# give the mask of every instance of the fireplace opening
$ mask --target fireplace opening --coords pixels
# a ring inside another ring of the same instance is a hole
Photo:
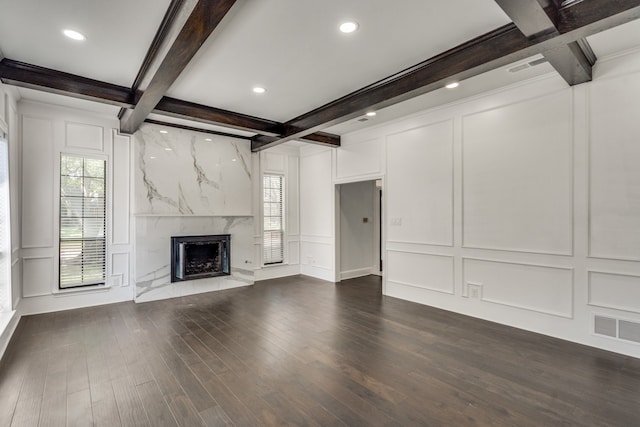
[[[211,277],[230,275],[229,265],[230,255],[230,235],[209,235],[205,236],[180,236],[171,238],[171,282],[183,281]]]

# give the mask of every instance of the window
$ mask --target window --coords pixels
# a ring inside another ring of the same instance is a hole
[[[105,277],[106,239],[105,240],[106,219],[105,174],[106,164],[104,160],[64,154],[61,157],[60,197],[60,261],[59,284],[60,289],[105,284]]]
[[[9,206],[10,196],[8,158],[8,146],[7,141],[4,136],[4,132],[0,128],[0,312],[11,311],[11,277],[10,273],[11,267],[10,216],[10,210]]]
[[[263,219],[264,223],[263,232],[263,265],[283,263],[284,259],[284,204],[283,189],[284,177],[280,175],[263,175]]]

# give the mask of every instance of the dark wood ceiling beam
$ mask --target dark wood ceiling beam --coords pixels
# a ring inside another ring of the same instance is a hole
[[[518,1],[508,0],[495,0],[497,3],[526,37],[532,40],[542,36],[556,36],[560,33],[557,28],[560,8],[554,3],[549,0],[522,0]],[[585,38],[579,44],[575,41],[563,46],[544,52],[543,55],[569,85],[581,84],[592,80],[592,66],[595,62],[595,55],[588,55],[592,52]],[[583,47],[587,52],[583,51]]]
[[[208,124],[217,125],[245,131],[248,131],[270,136],[277,136],[281,134],[284,129],[282,123],[270,120],[233,112],[177,99],[168,97],[163,97],[151,112],[172,117],[186,119]]]
[[[380,109],[438,89],[451,80],[463,80],[526,58],[570,44],[588,36],[631,21],[640,18],[640,0],[590,0],[575,3],[557,10],[557,35],[549,34],[540,35],[533,40],[528,39],[514,24],[509,24],[425,61],[415,66],[354,92],[291,120],[285,123],[285,134],[281,139],[262,144],[256,137],[253,151],[268,148],[292,140],[300,139],[310,134],[359,116],[371,109]]]
[[[251,140],[250,136],[239,135],[235,134],[207,129],[175,123],[151,119],[145,119],[144,123],[147,123],[161,126],[174,128],[197,132],[215,135],[228,137],[247,140]]]
[[[143,83],[143,79],[150,74],[151,66],[159,61],[160,51],[169,40],[171,31],[175,28],[179,13],[183,8],[183,4],[185,0],[171,0],[171,2],[148,50],[137,74],[132,86],[132,91],[137,91]],[[118,115],[118,119],[122,118],[127,109],[122,108]]]
[[[139,91],[137,96],[128,88],[108,83],[4,58],[0,62],[0,79],[3,83],[107,104],[128,108],[136,105],[136,98],[140,96]],[[167,97],[163,97],[153,111],[157,114],[174,117],[275,137],[281,135],[284,131],[283,124],[279,122],[189,102]],[[307,135],[304,140],[336,146],[340,146],[340,136],[324,133]]]
[[[182,3],[183,7],[192,9],[184,25],[162,59],[159,66],[149,79],[149,84],[143,88],[143,93],[133,110],[126,111],[121,118],[121,133],[134,133],[162,98],[206,40],[218,26],[234,5],[237,0],[198,0],[195,6],[191,0]],[[144,81],[148,76],[143,76],[139,80]]]
[[[0,80],[6,84],[49,92],[66,95],[72,94],[77,98],[95,101],[121,107],[132,107],[136,102],[134,93],[128,88],[66,73],[4,58],[0,62]]]
[[[282,123],[265,119],[189,102],[168,97],[164,97],[152,112],[159,114],[176,118],[179,118],[246,131],[254,132],[265,138],[262,141],[268,142],[278,138],[284,131],[284,127]],[[340,146],[340,136],[323,132],[306,135],[303,140],[309,142],[323,144],[336,147]]]

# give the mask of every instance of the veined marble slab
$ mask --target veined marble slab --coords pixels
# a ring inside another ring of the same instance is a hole
[[[136,263],[136,302],[149,301],[250,285],[254,283],[253,217],[246,216],[202,217],[178,216],[141,216],[135,218],[136,236],[136,247],[135,251]],[[210,235],[214,234],[231,234],[230,276],[222,276],[174,283],[170,282],[171,236]]]
[[[168,133],[162,135],[160,126],[144,124],[133,138],[135,147],[134,168],[134,215],[187,215],[244,216],[251,215],[251,162],[250,143],[243,140],[172,128],[167,128]]]

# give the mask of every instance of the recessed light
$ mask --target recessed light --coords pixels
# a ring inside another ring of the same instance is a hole
[[[165,151],[173,151],[172,148],[164,148]]]
[[[351,33],[357,30],[359,25],[355,22],[345,22],[341,24],[339,28],[341,32],[346,33]]]
[[[237,160],[238,159],[234,158],[233,157],[232,162],[236,162]]]
[[[159,132],[162,134],[168,134],[168,131],[166,130],[160,130]]]
[[[266,89],[262,87],[254,87],[253,90],[253,92],[258,94],[262,94],[266,92]]]
[[[457,82],[452,82],[448,84],[445,87],[449,89],[453,89],[458,87],[459,85],[459,83]]]
[[[150,156],[150,159],[156,159],[156,157],[154,156]]]
[[[377,113],[373,111],[369,111],[371,112],[367,112],[366,115],[367,116],[371,117],[376,116]]]
[[[67,37],[77,41],[84,41],[86,38],[83,34],[77,31],[69,29],[63,29],[63,34]]]
[[[213,140],[210,138],[205,138],[205,141],[211,142]]]

